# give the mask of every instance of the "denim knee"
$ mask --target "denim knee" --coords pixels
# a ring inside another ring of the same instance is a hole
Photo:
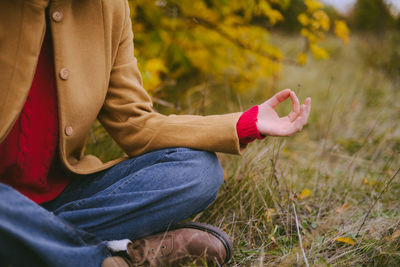
[[[224,179],[224,174],[222,168],[218,159],[215,153],[203,151],[194,151],[193,158],[196,163],[193,168],[193,175],[192,179],[195,181],[195,186],[192,193],[195,195],[198,200],[204,203],[208,206],[212,202],[214,201],[217,195],[221,185]]]

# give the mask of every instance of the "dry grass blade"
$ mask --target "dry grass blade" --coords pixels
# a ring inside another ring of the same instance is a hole
[[[374,202],[370,207],[362,222],[362,223],[359,228],[357,232],[356,236],[358,236],[367,219],[373,208],[377,203],[384,193],[388,188],[389,186],[400,171],[400,167],[392,176],[386,184],[386,185]]]
[[[308,267],[309,265],[305,252],[303,247],[301,234],[300,232],[298,220],[296,209],[294,203],[292,203],[295,216],[297,232],[298,234],[299,242],[300,246],[303,256],[306,266]]]

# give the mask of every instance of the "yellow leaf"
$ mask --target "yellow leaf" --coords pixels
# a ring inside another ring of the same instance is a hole
[[[396,230],[391,236],[391,240],[393,241],[399,237],[400,237],[400,229]]]
[[[330,27],[330,21],[329,17],[324,11],[320,10],[319,10],[313,13],[314,20],[315,19],[316,19],[321,27],[324,31],[328,31]]]
[[[259,4],[259,8],[262,13],[269,18],[270,23],[274,25],[277,22],[283,20],[283,16],[282,15],[278,10],[274,9],[270,6],[268,2],[262,1]]]
[[[159,58],[152,58],[146,62],[145,69],[153,73],[166,72],[167,70],[167,68],[166,68],[163,60]]]
[[[311,22],[311,27],[313,31],[317,31],[320,27],[320,23],[318,21],[314,20]]]
[[[356,244],[355,243],[355,242],[352,238],[348,237],[338,237],[340,238],[336,238],[335,241],[345,243],[352,245]]]
[[[301,34],[302,35],[306,37],[309,41],[309,42],[313,43],[318,41],[318,38],[312,33],[307,29],[306,28],[302,28],[300,32]]]
[[[366,178],[363,179],[363,184],[368,185],[369,184],[369,180]]]
[[[303,26],[307,26],[310,22],[310,20],[308,16],[304,13],[302,13],[298,15],[298,20]]]
[[[340,213],[348,209],[350,205],[349,203],[345,203],[344,205],[336,209],[337,212]]]
[[[301,65],[305,65],[307,61],[307,55],[304,53],[299,53],[297,57],[297,62]]]
[[[152,58],[147,61],[144,67],[143,76],[143,80],[145,87],[150,94],[154,93],[159,87],[162,83],[161,74],[166,72],[168,71],[166,66],[165,65],[163,60],[159,58]]]
[[[329,58],[329,55],[327,51],[323,48],[315,44],[310,44],[310,48],[313,55],[316,59],[325,59]]]
[[[312,12],[318,9],[320,9],[324,7],[324,6],[320,1],[316,0],[304,0],[304,2],[309,12]]]
[[[302,28],[300,32],[301,34],[302,35],[306,37],[309,35],[309,31],[307,29],[303,28]]]
[[[303,189],[300,194],[299,197],[300,199],[304,199],[310,197],[312,194],[311,190],[310,190],[306,188],[307,189]]]
[[[342,39],[345,44],[347,44],[349,41],[349,35],[350,31],[348,27],[347,26],[346,22],[342,20],[336,20],[335,23],[335,27],[334,31],[337,36]]]

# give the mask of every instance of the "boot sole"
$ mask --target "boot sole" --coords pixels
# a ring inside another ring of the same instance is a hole
[[[216,237],[222,242],[225,248],[226,252],[226,256],[224,264],[225,263],[226,263],[232,258],[233,254],[233,245],[232,241],[228,235],[222,230],[215,226],[204,223],[193,222],[189,222],[187,223],[183,223],[177,224],[172,226],[168,229],[169,231],[183,228],[189,228],[204,231],[215,236]]]

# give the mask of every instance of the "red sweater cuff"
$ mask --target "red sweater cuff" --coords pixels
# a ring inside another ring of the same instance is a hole
[[[249,143],[255,140],[256,139],[261,139],[266,138],[261,136],[259,132],[256,124],[258,120],[257,118],[258,112],[258,105],[256,105],[251,108],[242,114],[238,121],[236,126],[239,139],[239,142],[244,145]]]

